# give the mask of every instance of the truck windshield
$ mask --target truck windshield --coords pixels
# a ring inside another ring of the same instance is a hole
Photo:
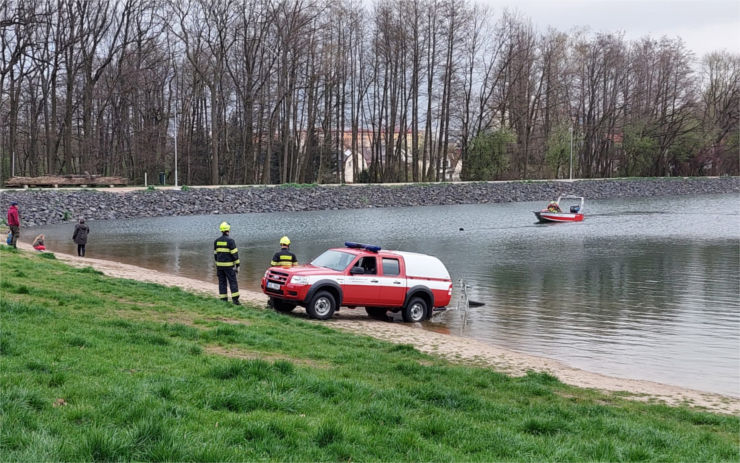
[[[311,264],[315,266],[328,268],[337,271],[342,271],[346,269],[355,257],[353,254],[332,250],[328,250],[313,260]]]

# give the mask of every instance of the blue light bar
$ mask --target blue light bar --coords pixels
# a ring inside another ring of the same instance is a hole
[[[377,252],[381,250],[381,247],[379,246],[364,244],[352,242],[345,242],[345,247],[350,248],[360,249],[364,249],[370,252]]]

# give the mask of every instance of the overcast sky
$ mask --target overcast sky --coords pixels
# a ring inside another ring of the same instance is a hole
[[[681,37],[687,47],[699,58],[708,52],[724,49],[733,53],[740,53],[740,0],[479,0],[480,4],[489,5],[497,16],[505,8],[522,13],[524,17],[531,19],[537,28],[544,31],[548,25],[567,33],[575,27],[586,27],[593,32],[610,32],[623,31],[627,40],[635,40],[647,35],[656,38],[667,36],[672,38]]]

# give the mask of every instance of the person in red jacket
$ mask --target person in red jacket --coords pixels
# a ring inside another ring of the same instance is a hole
[[[10,245],[15,248],[17,248],[17,241],[20,235],[20,219],[16,201],[12,201],[7,213],[7,222],[12,233],[12,237]]]

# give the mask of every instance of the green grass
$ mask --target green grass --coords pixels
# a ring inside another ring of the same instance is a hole
[[[262,460],[299,461],[738,461],[740,419],[678,407],[645,404],[566,386],[550,375],[535,373],[516,379],[484,368],[456,365],[420,353],[409,345],[396,345],[332,330],[329,323],[311,323],[298,318],[249,307],[239,308],[177,289],[106,277],[91,268],[76,269],[38,254],[11,251],[2,246],[0,259],[0,454],[3,461],[111,461],[115,460],[224,461]]]

